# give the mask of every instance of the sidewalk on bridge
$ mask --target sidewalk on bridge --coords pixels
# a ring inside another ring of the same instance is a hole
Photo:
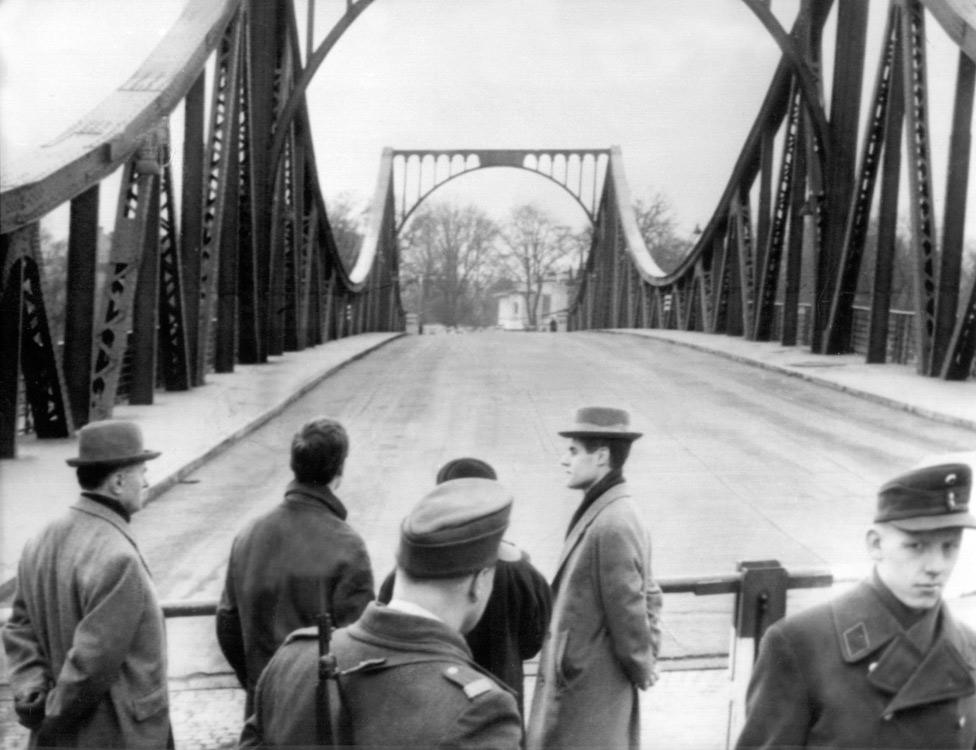
[[[803,379],[812,383],[832,388],[941,422],[976,430],[976,378],[965,381],[950,381],[920,376],[913,366],[890,364],[866,364],[862,355],[823,355],[811,353],[807,347],[786,347],[777,342],[756,342],[737,337],[687,331],[656,329],[609,329],[610,333],[645,337],[693,348]],[[976,434],[972,446],[976,451]]]
[[[233,373],[208,374],[204,385],[185,392],[156,391],[154,405],[143,406],[117,405],[113,417],[132,420],[141,425],[147,448],[163,451],[161,456],[150,463],[148,501],[155,498],[225,448],[273,418],[288,405],[338,369],[403,334],[396,333],[371,333],[340,339],[298,352],[289,352],[258,365],[238,365]],[[19,439],[16,459],[0,461],[0,601],[10,595],[18,558],[26,540],[73,502],[79,489],[73,473],[64,460],[77,454],[77,437],[55,440]]]

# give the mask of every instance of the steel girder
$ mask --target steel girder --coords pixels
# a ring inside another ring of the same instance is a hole
[[[110,416],[118,399],[151,404],[155,388],[180,389],[201,385],[208,370],[231,371],[238,362],[261,362],[274,352],[314,345],[335,337],[371,330],[402,330],[404,320],[399,300],[393,223],[383,227],[381,248],[364,249],[349,270],[338,255],[319,185],[304,91],[315,70],[301,63],[291,0],[191,0],[176,25],[131,80],[25,167],[5,165],[2,199],[2,295],[0,301],[0,458],[16,455],[18,387],[23,382],[33,428],[40,437],[69,435],[74,426]],[[53,207],[71,201],[65,339],[62,356],[47,330],[37,220]],[[120,165],[124,171],[108,262],[98,263],[98,183]],[[168,113],[184,103],[184,160],[181,197],[174,194],[168,154]],[[314,54],[317,67],[345,29],[372,0],[349,3],[345,15]],[[205,123],[203,101],[209,55],[215,56],[209,123]],[[277,136],[288,146],[278,159],[273,151]]]
[[[915,264],[914,359],[921,374],[971,378],[976,350],[976,288],[960,289],[976,64],[976,9],[961,0],[891,0],[871,102],[863,129],[861,156],[855,160],[865,49],[867,3],[804,0],[788,34],[763,2],[744,0],[782,48],[783,56],[712,219],[686,259],[670,273],[657,272],[642,240],[620,231],[630,215],[622,173],[611,179],[612,164],[595,218],[594,240],[584,276],[569,315],[573,328],[626,324],[658,326],[668,325],[766,340],[777,337],[786,345],[808,343],[815,352],[842,353],[854,350],[854,315],[861,315],[868,332],[862,350],[869,362],[884,362],[895,345],[889,326],[898,214],[899,172],[904,157],[909,178],[910,245]],[[948,162],[942,236],[936,232],[925,53],[925,9],[929,10],[960,50]],[[821,33],[831,12],[837,13],[834,73],[829,98],[822,91]],[[873,269],[862,270],[878,181],[876,252]],[[620,294],[652,301],[645,316],[623,316],[617,311]],[[855,307],[857,291],[870,278],[869,307]],[[612,255],[632,265],[626,271],[603,255]],[[632,269],[638,271],[641,289],[634,293]],[[772,147],[778,137],[781,147],[777,156]]]

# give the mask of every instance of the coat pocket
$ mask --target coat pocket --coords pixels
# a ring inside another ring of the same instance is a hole
[[[159,713],[168,708],[168,693],[167,686],[163,685],[158,689],[141,697],[132,699],[131,704],[132,717],[137,721],[143,721]]]
[[[561,688],[567,687],[582,671],[581,665],[573,660],[570,645],[570,631],[561,631],[558,636],[554,653],[554,666],[557,679],[557,685]]]

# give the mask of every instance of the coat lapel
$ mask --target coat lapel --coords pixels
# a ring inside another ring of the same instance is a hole
[[[554,590],[558,587],[566,564],[573,551],[583,538],[588,528],[602,511],[612,503],[624,497],[628,497],[630,492],[625,482],[610,488],[593,503],[583,514],[574,526],[564,545],[553,581],[552,586]]]
[[[879,652],[877,660],[868,666],[868,681],[880,691],[893,696],[881,714],[888,715],[900,710],[973,694],[976,690],[972,672],[976,663],[971,645],[956,625],[945,606],[941,605],[939,631],[931,647],[925,652],[919,649],[867,583],[862,583],[853,591],[838,599],[832,607],[836,634],[844,661],[853,664]]]

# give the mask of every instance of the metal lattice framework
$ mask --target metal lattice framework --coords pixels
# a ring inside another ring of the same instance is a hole
[[[64,437],[86,422],[110,417],[123,392],[130,403],[151,404],[157,387],[180,391],[203,384],[208,371],[229,372],[239,363],[259,363],[274,355],[360,332],[402,330],[395,245],[364,245],[349,269],[338,253],[319,186],[305,96],[310,81],[340,37],[372,0],[347,1],[344,15],[313,50],[311,29],[303,63],[292,0],[190,0],[175,25],[133,76],[67,132],[19,164],[4,164],[0,213],[0,459],[16,453],[18,389],[22,382],[35,433],[40,437]],[[38,222],[47,212],[70,203],[64,343],[52,342],[43,291]],[[106,258],[97,253],[100,182],[121,168],[122,178],[111,245]],[[177,197],[170,165],[169,116],[179,106],[184,114],[182,192]],[[209,70],[213,77],[209,109],[204,102]]]
[[[397,201],[397,230],[401,230],[418,206],[439,187],[463,175],[482,169],[505,167],[534,172],[562,187],[579,204],[591,222],[595,221],[597,208],[605,177],[609,151],[605,149],[556,149],[548,150],[484,149],[454,149],[450,150],[392,150],[393,183]]]
[[[665,327],[737,335],[763,342],[777,337],[786,346],[805,338],[816,352],[832,354],[855,350],[856,294],[877,187],[877,245],[869,301],[860,335],[867,362],[885,362],[893,348],[891,301],[902,159],[908,176],[909,245],[915,264],[914,340],[909,354],[920,374],[955,379],[971,378],[976,350],[976,289],[960,288],[976,56],[976,8],[961,0],[891,0],[874,88],[864,127],[859,129],[868,3],[804,0],[790,31],[785,31],[764,1],[744,0],[782,49],[782,57],[716,210],[692,251],[677,268],[665,273],[655,263],[636,228],[619,152],[614,152],[595,221],[594,241],[569,318],[570,328]],[[937,234],[930,145],[925,36],[927,14],[933,16],[960,50],[949,148],[942,235]],[[836,39],[830,95],[826,97],[822,77],[822,32],[831,10],[836,12]],[[813,291],[801,300],[801,280]]]

